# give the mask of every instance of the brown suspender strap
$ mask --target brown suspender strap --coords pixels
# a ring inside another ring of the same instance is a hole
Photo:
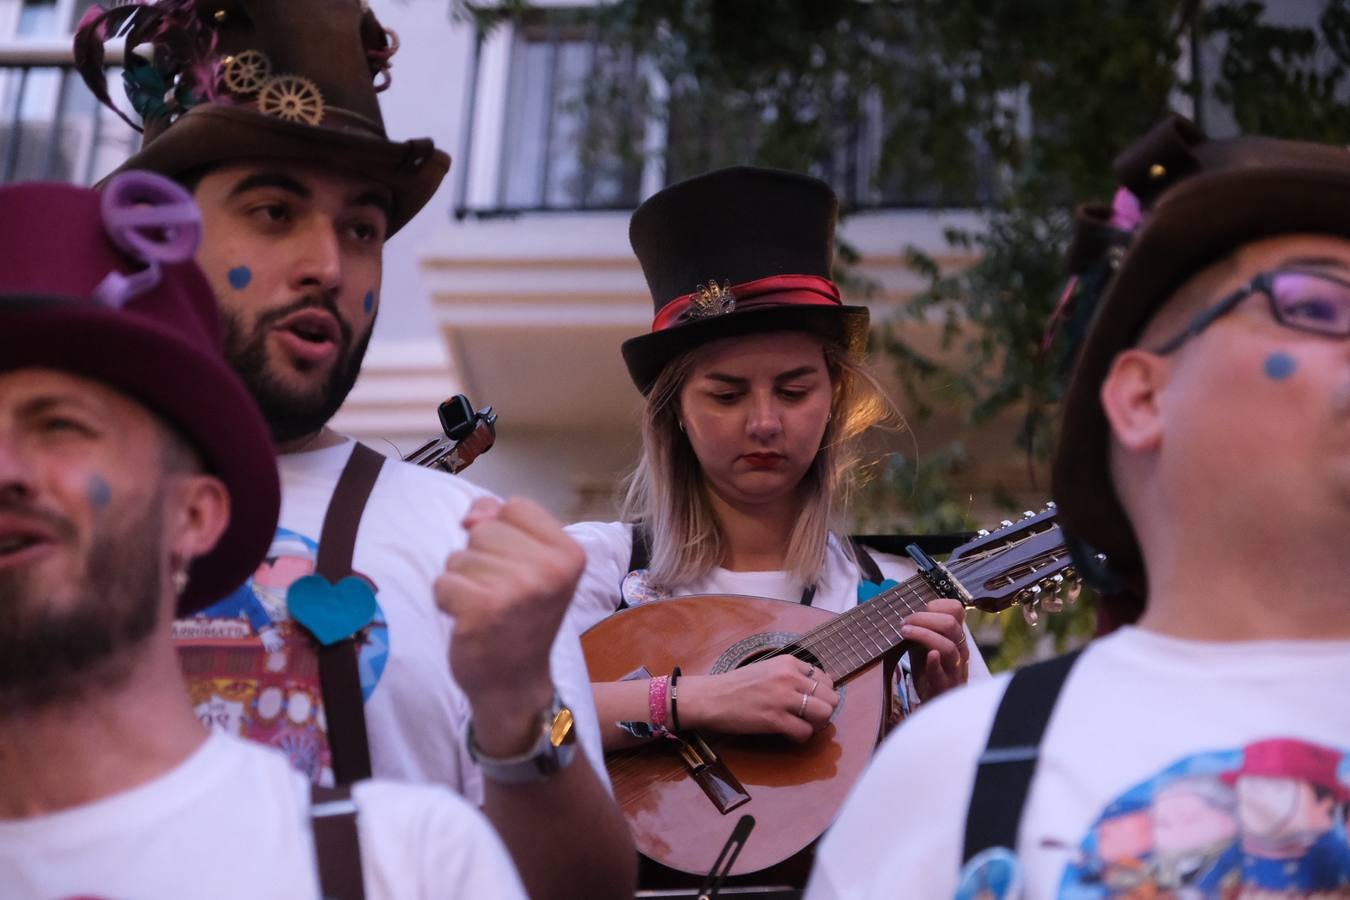
[[[358,644],[355,636],[318,648],[320,681],[335,780],[340,786],[371,777],[371,767],[362,691],[357,658]],[[369,496],[385,459],[383,455],[357,442],[336,486],[324,519],[317,555],[316,572],[334,584],[352,573],[352,558],[357,531]]]
[[[311,786],[311,822],[321,893],[323,900],[365,900],[357,819],[357,808],[348,785],[336,788]]]

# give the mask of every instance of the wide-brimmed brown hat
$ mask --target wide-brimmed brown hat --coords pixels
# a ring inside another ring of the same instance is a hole
[[[185,189],[159,175],[134,171],[111,179],[102,194],[69,185],[34,183],[0,187],[0,329],[0,372],[37,368],[58,369],[100,382],[136,400],[164,420],[200,452],[208,469],[223,481],[230,494],[230,523],[212,551],[194,561],[177,609],[186,616],[224,597],[246,580],[264,557],[275,531],[281,497],[273,444],[260,412],[239,378],[223,358],[224,329],[211,287],[191,258],[200,236],[199,213]]]
[[[376,94],[389,84],[389,61],[397,47],[396,39],[360,0],[160,0],[156,2],[134,2],[88,12],[75,35],[76,66],[95,95],[113,109],[104,72],[103,41],[125,36],[127,51],[123,80],[129,100],[143,121],[143,147],[117,170],[146,169],[177,178],[231,160],[261,159],[317,166],[387,185],[393,196],[389,233],[397,231],[428,202],[448,170],[450,159],[427,139],[391,141],[386,134]],[[142,43],[153,47],[153,61],[134,51]]]
[[[630,241],[641,265],[654,302],[655,316],[651,332],[625,341],[621,349],[631,377],[641,392],[647,394],[668,362],[688,350],[719,338],[775,331],[798,330],[818,334],[860,355],[866,347],[868,308],[843,305],[832,272],[838,200],[827,184],[812,177],[784,171],[749,167],[726,168],[670,186],[652,196],[635,211],[630,224]]]
[[[1115,173],[1142,216],[1137,223],[1111,221],[1106,207],[1084,206],[1078,212],[1079,233],[1071,251],[1070,270],[1077,273],[1092,265],[1082,248],[1097,245],[1115,268],[1088,329],[1067,388],[1053,468],[1053,491],[1065,529],[1107,557],[1108,568],[1138,590],[1143,584],[1143,564],[1137,540],[1115,492],[1109,472],[1110,431],[1098,394],[1115,356],[1133,345],[1151,317],[1190,277],[1248,243],[1279,235],[1306,232],[1350,237],[1350,150],[1338,146],[1251,136],[1212,141],[1187,119],[1174,115],[1160,123],[1115,161]]]

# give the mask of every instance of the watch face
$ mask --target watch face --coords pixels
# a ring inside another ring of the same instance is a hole
[[[552,722],[550,734],[550,742],[555,747],[559,747],[571,737],[574,720],[571,710],[564,706],[555,715]]]

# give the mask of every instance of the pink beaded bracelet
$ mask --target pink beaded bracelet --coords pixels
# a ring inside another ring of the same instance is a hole
[[[668,732],[667,721],[667,712],[669,676],[660,676],[649,679],[649,720],[655,732],[663,734]]]

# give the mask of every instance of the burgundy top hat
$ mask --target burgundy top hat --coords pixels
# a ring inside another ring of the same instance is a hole
[[[448,170],[450,159],[426,138],[397,143],[387,138],[376,95],[389,85],[389,64],[398,42],[361,0],[131,0],[106,10],[95,7],[83,18],[75,38],[75,63],[93,94],[113,109],[104,71],[104,41],[124,36],[127,50],[124,78],[128,98],[144,123],[143,147],[117,170],[148,169],[174,178],[210,165],[254,158],[321,166],[359,178],[377,180],[390,188],[394,200],[389,233],[397,231],[429,200]],[[132,51],[147,42],[153,47],[153,62]]]
[[[832,275],[833,241],[839,203],[826,183],[804,175],[769,169],[737,167],[712,172],[668,187],[652,196],[635,211],[630,224],[630,241],[642,267],[654,301],[655,315],[651,333],[626,340],[621,349],[631,377],[642,393],[647,394],[668,361],[690,349],[718,338],[782,330],[812,331],[860,355],[867,342],[868,308],[843,305]]]
[[[1254,776],[1304,780],[1331,792],[1338,804],[1350,801],[1350,790],[1338,777],[1337,770],[1341,760],[1341,752],[1306,742],[1290,739],[1270,739],[1250,744],[1244,749],[1243,762],[1239,769],[1222,773],[1220,779],[1232,786],[1241,776]]]
[[[185,189],[159,176],[142,172],[113,177],[102,194],[68,185],[32,183],[0,187],[0,330],[0,372],[34,367],[56,368],[106,384],[147,406],[199,450],[209,470],[222,479],[230,494],[230,523],[214,549],[194,562],[177,611],[186,615],[222,598],[247,579],[267,551],[275,530],[280,498],[274,451],[266,425],[244,385],[223,360],[223,329],[211,289],[191,258],[200,236],[199,213]]]
[[[1065,530],[1105,555],[1110,570],[1142,593],[1144,572],[1138,543],[1113,487],[1109,471],[1109,428],[1098,396],[1115,355],[1132,346],[1154,313],[1192,276],[1248,242],[1301,231],[1350,237],[1350,152],[1344,147],[1252,136],[1213,142],[1185,118],[1173,115],[1156,126],[1116,160],[1114,169],[1123,187],[1114,211],[1097,205],[1079,208],[1076,234],[1069,267],[1076,275],[1090,265],[1083,248],[1097,247],[1114,270],[1095,311],[1067,387],[1052,472],[1053,492]]]

